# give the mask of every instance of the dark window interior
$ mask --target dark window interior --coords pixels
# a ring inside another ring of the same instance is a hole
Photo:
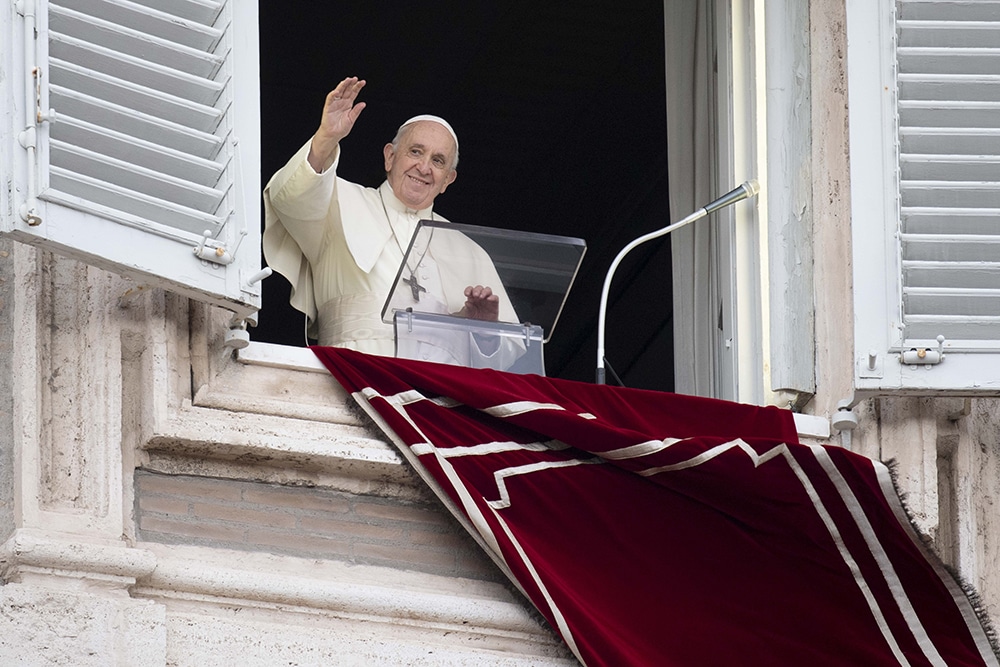
[[[293,0],[260,4],[262,178],[264,183],[315,131],[325,95],[345,76],[357,75],[369,83],[361,95],[368,105],[343,147],[340,176],[374,187],[383,181],[382,148],[402,121],[421,112],[444,116],[456,129],[462,146],[458,180],[436,201],[435,209],[452,221],[579,237],[588,243],[587,255],[552,341],[545,348],[547,375],[590,382],[594,380],[598,309],[604,276],[616,253],[633,238],[668,224],[663,27],[663,1],[552,3],[520,1],[489,3],[322,3]],[[673,346],[669,239],[661,239],[639,247],[619,267],[611,292],[605,352],[610,366],[628,387],[673,390]],[[253,340],[303,346],[303,316],[288,305],[288,282],[278,274],[264,281],[264,305]]]

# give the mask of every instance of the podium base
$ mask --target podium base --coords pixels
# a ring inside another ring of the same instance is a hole
[[[396,311],[393,316],[395,336],[395,357],[429,361],[475,368],[490,368],[511,373],[544,375],[543,329],[536,325],[478,321],[447,315],[409,311]]]

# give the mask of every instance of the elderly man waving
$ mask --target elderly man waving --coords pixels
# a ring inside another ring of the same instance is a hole
[[[402,263],[405,249],[419,220],[446,220],[433,211],[434,200],[457,179],[458,136],[442,117],[420,115],[405,121],[383,151],[387,179],[378,188],[364,187],[336,176],[342,145],[367,104],[356,100],[367,82],[349,76],[327,95],[319,128],[312,137],[269,182],[264,191],[265,214],[264,251],[268,263],[292,283],[291,305],[306,314],[310,335],[324,345],[347,347],[368,353],[390,356],[394,353],[393,325],[382,322],[381,311]],[[475,281],[459,284],[442,274],[432,251],[411,259],[403,278],[412,289],[415,302],[423,298],[420,309],[484,320],[518,321],[489,258],[471,240],[467,249],[476,259]],[[437,345],[431,340],[420,355],[427,360],[478,366],[476,356],[493,356],[504,351],[473,346],[468,353],[451,344]]]

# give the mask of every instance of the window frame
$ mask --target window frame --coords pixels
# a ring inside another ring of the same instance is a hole
[[[675,318],[675,364],[688,363],[677,375],[676,391],[756,404],[773,403],[767,359],[768,323],[765,314],[769,299],[763,286],[768,284],[766,197],[762,196],[723,209],[672,235],[675,304],[689,304],[706,293],[712,306],[700,312],[695,308],[689,323],[685,314]],[[764,99],[764,48],[761,3],[753,0],[703,0],[701,10],[710,15],[708,58],[714,66],[708,74],[706,103],[711,113],[708,161],[694,183],[708,183],[714,198],[753,178],[763,183],[767,177],[765,132],[762,123],[766,107]],[[692,212],[676,210],[690,195],[676,196],[671,185],[672,215],[676,220]],[[704,205],[709,201],[697,201],[693,206]]]

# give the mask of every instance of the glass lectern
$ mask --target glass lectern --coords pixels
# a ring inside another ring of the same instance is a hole
[[[384,322],[394,324],[396,357],[426,360],[519,373],[544,374],[543,343],[549,342],[587,247],[582,239],[421,219],[413,234],[381,314]],[[492,313],[468,312],[464,290],[469,286],[488,286],[498,298]]]

